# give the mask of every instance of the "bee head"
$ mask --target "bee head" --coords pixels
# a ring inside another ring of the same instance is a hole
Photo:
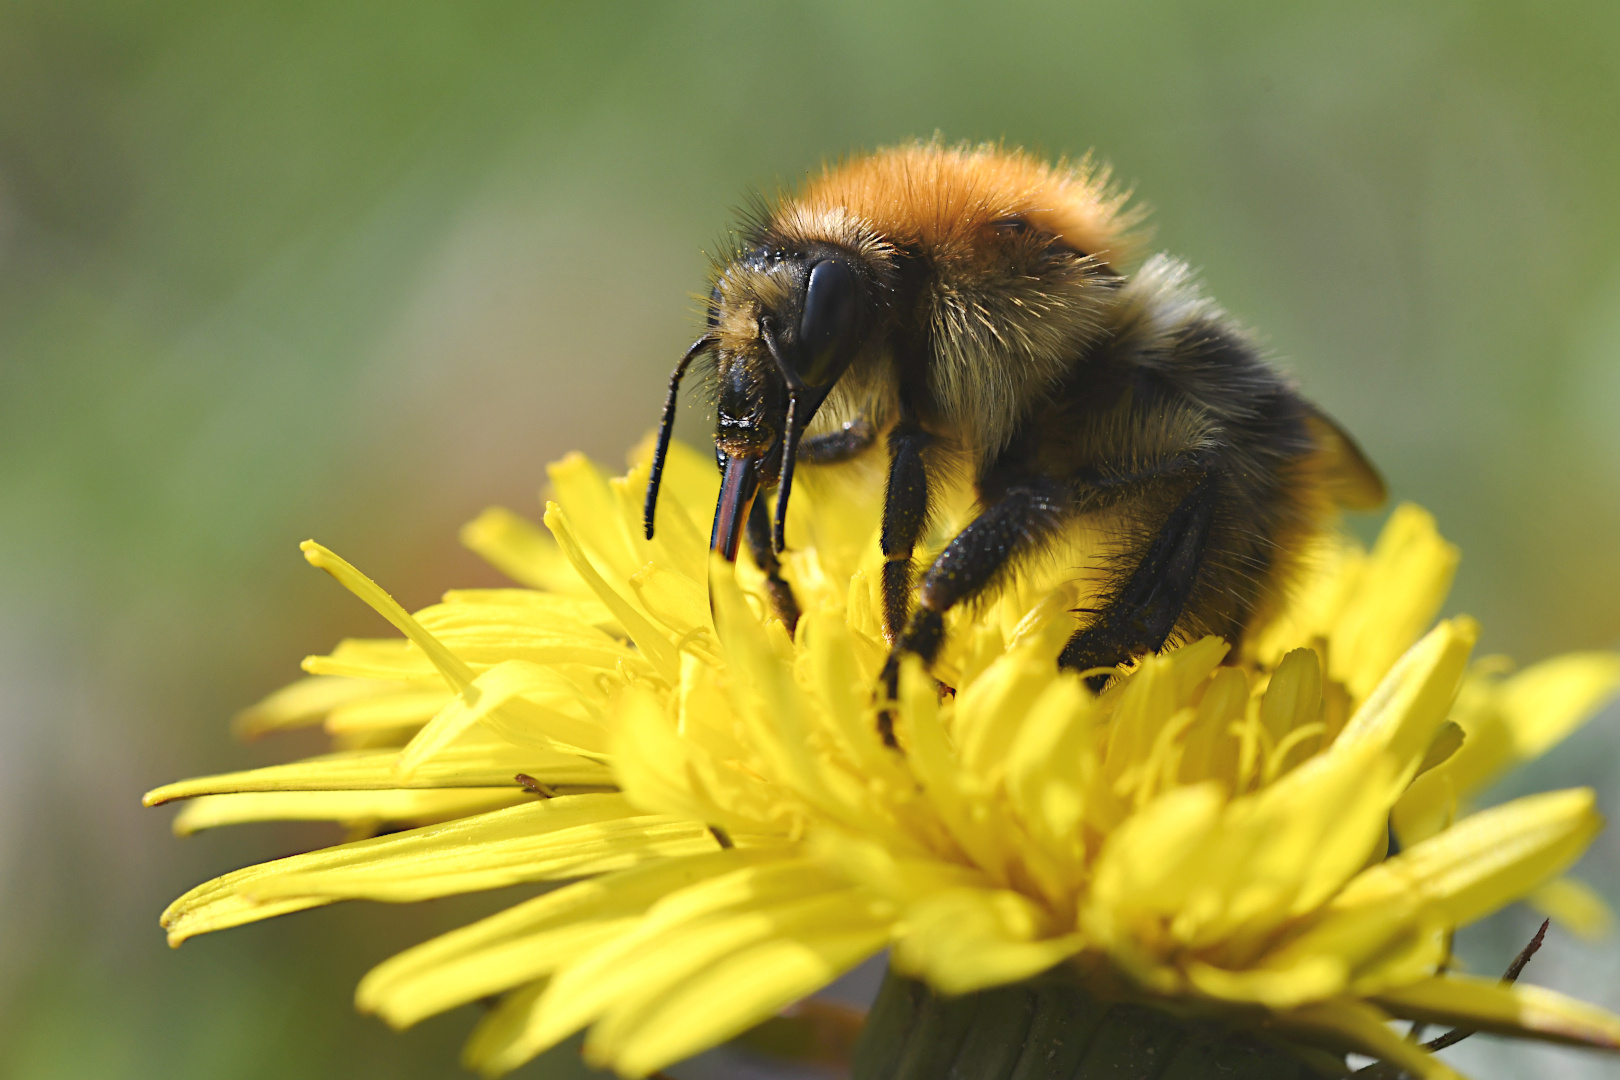
[[[880,269],[852,251],[827,243],[752,245],[722,270],[711,295],[709,316],[715,354],[716,415],[715,453],[723,477],[710,546],[732,560],[752,505],[763,486],[779,488],[772,545],[779,551],[799,438],[869,335],[879,310]]]

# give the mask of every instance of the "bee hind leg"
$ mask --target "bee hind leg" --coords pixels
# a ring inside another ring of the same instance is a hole
[[[1206,473],[1170,512],[1129,575],[1113,589],[1091,623],[1074,634],[1059,657],[1059,666],[1080,671],[1114,667],[1136,656],[1161,650],[1187,607],[1205,560],[1218,497],[1214,476]],[[1086,680],[1093,690],[1100,690],[1112,675],[1095,673]]]

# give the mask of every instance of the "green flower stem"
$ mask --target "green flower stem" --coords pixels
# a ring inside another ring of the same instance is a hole
[[[1191,1020],[1136,1003],[1100,1001],[1076,982],[1052,977],[953,998],[938,995],[919,982],[888,973],[855,1050],[851,1080],[1320,1080],[1326,1076],[1286,1051],[1246,1033],[1207,1021]]]

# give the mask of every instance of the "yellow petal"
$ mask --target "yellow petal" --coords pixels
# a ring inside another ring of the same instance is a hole
[[[909,768],[940,823],[970,860],[998,884],[1007,885],[1007,874],[1013,854],[1005,842],[1013,838],[999,834],[982,813],[976,811],[972,785],[965,781],[942,717],[936,686],[916,656],[907,656],[901,664],[897,736],[903,747]]]
[[[1175,651],[1145,658],[1119,689],[1105,752],[1105,767],[1109,778],[1118,781],[1136,773],[1144,780],[1147,775],[1139,772],[1151,758],[1162,728],[1187,704],[1192,693],[1214,670],[1229,647],[1218,638],[1207,637]]]
[[[1188,949],[1224,948],[1242,960],[1262,948],[1277,928],[1318,906],[1361,866],[1382,832],[1389,802],[1395,797],[1390,766],[1381,754],[1364,752],[1359,757],[1315,758],[1266,790],[1234,801],[1223,809],[1221,788],[1211,783],[1169,791],[1125,823],[1108,840],[1098,866],[1084,925],[1114,946],[1123,930],[1150,943],[1163,934]]]
[[[730,567],[718,554],[711,558],[710,587],[718,630],[732,673],[727,686],[735,712],[774,779],[830,818],[853,827],[881,827],[882,819],[871,811],[869,792],[860,779],[834,767],[817,745],[825,743],[813,712],[814,705],[798,684],[789,658],[780,650],[792,651],[778,622],[767,624],[767,633],[761,633],[759,619],[753,615]],[[768,627],[774,627],[781,637],[773,639]]]
[[[673,685],[678,679],[679,667],[678,656],[670,637],[657,627],[596,571],[575,537],[567,515],[559,505],[548,504],[545,521],[580,576],[615,617],[665,680]]]
[[[377,1013],[395,1027],[406,1027],[430,1015],[545,976],[631,928],[648,907],[665,896],[702,881],[780,856],[769,850],[732,849],[654,863],[568,885],[431,940],[387,960],[365,976],[355,994],[359,1009]]]
[[[188,804],[174,820],[175,833],[185,836],[209,828],[258,821],[333,821],[353,824],[370,823],[415,826],[472,815],[531,800],[533,796],[514,786],[490,788],[455,788],[431,790],[268,792],[205,796]]]
[[[1591,887],[1572,877],[1566,876],[1546,882],[1535,889],[1526,897],[1528,903],[1577,935],[1588,940],[1597,940],[1608,936],[1612,931],[1615,920],[1614,914],[1607,901]]]
[[[1126,928],[1118,922],[1139,910],[1168,914],[1181,906],[1189,889],[1201,884],[1182,870],[1187,860],[1207,844],[1217,825],[1225,799],[1217,785],[1207,783],[1169,790],[1132,816],[1104,841],[1092,882],[1087,926],[1105,934],[1104,942]]]
[[[331,710],[323,726],[329,734],[355,734],[392,731],[422,726],[450,700],[451,695],[446,687],[400,689],[390,686],[387,692],[345,704]]]
[[[1092,752],[1094,699],[1076,674],[1067,674],[1053,680],[1031,707],[1006,758],[1006,789],[1010,801],[1035,835],[1043,839],[1051,852],[1080,866],[1084,857],[1084,790],[1098,765]]]
[[[743,761],[750,758],[751,750],[746,741],[746,734],[736,722],[722,685],[723,672],[694,653],[687,652],[682,655],[681,681],[676,691],[673,720],[682,737],[718,760]]]
[[[824,870],[802,859],[743,869],[674,893],[653,906],[633,930],[583,956],[556,974],[541,1006],[533,1036],[537,1044],[548,1045],[610,1011],[648,1005],[720,959],[804,925],[835,926],[863,908],[864,900]]]
[[[517,989],[501,997],[496,1004],[477,1024],[463,1049],[462,1060],[464,1065],[486,1077],[498,1077],[520,1066],[548,1047],[542,1046],[535,1047],[526,1037],[539,1001],[548,986],[547,980],[541,979]]]
[[[652,616],[676,633],[690,648],[693,643],[707,642],[712,656],[713,629],[707,590],[700,581],[650,561],[629,578],[629,583],[637,598]]]
[[[403,782],[396,773],[398,751],[366,751],[328,756],[296,763],[182,781],[155,789],[142,798],[146,806],[205,795],[242,792],[371,790],[405,788],[491,787],[516,784],[514,774],[522,772],[556,788],[612,786],[613,776],[608,766],[568,754],[544,749],[464,744],[448,749]]]
[[[488,670],[466,685],[412,740],[401,755],[397,766],[400,778],[409,778],[414,771],[449,747],[475,725],[488,720],[494,730],[512,742],[600,755],[606,752],[609,741],[598,710],[571,680],[554,668],[522,661],[507,661]]]
[[[344,705],[394,691],[395,687],[365,679],[330,676],[312,676],[293,683],[273,693],[257,704],[239,713],[233,723],[236,734],[243,738],[254,738],[271,731],[307,726],[317,723],[330,712]]]
[[[821,860],[851,882],[897,905],[910,905],[941,891],[960,887],[985,888],[991,884],[981,870],[954,862],[925,857],[900,857],[890,848],[866,838],[833,830],[820,830],[812,839],[813,848]]]
[[[1437,834],[1455,819],[1459,808],[1453,769],[1443,766],[1418,776],[1392,809],[1391,825],[1402,846],[1410,847]],[[1455,757],[1469,750],[1470,738]]]
[[[1284,1014],[1280,1019],[1283,1026],[1312,1034],[1398,1066],[1422,1080],[1465,1080],[1437,1057],[1404,1038],[1387,1026],[1388,1017],[1376,1008],[1356,1001],[1342,999],[1301,1008]]]
[[[1315,910],[1364,864],[1374,845],[1385,836],[1388,809],[1400,788],[1387,754],[1312,759],[1271,787],[1256,803],[1255,826],[1272,837],[1263,866],[1279,876],[1286,875],[1289,864],[1295,865],[1295,890],[1286,910],[1290,918]],[[1248,872],[1260,875],[1260,865],[1251,864]]]
[[[1499,678],[1487,658],[1466,680],[1453,715],[1467,735],[1463,745],[1444,764],[1418,778],[1396,808],[1395,821],[1402,842],[1410,844],[1434,834],[1455,814],[1459,801],[1476,792],[1513,764],[1534,758],[1578,728],[1611,698],[1620,679],[1620,656],[1603,652],[1562,656],[1537,664],[1508,679]]]
[[[681,440],[673,440],[668,446],[662,483],[663,496],[677,505],[712,509],[718,495],[719,477],[711,454],[706,454]],[[637,445],[630,456],[631,463],[638,468],[649,468],[655,442],[650,435]],[[703,538],[705,552],[707,536],[705,531]],[[663,505],[660,501],[660,521]]]
[[[468,891],[459,884],[464,879],[501,881],[544,878],[549,872],[534,857],[550,853],[562,869],[581,853],[588,865],[611,853],[588,841],[583,852],[566,835],[559,846],[547,833],[565,832],[633,818],[634,811],[619,795],[585,795],[558,798],[392,835],[337,846],[250,867],[227,874],[192,889],[170,905],[161,918],[173,945],[197,934],[323,904],[358,892],[371,876],[392,874],[395,891],[422,893]],[[307,883],[275,897],[255,898],[252,894],[276,879],[287,881],[295,875],[305,877]],[[436,879],[413,874],[426,860],[437,860],[441,872]],[[317,871],[351,870],[349,877],[309,881]],[[687,829],[694,845],[707,838],[700,828]],[[648,835],[641,846],[656,849],[658,838]],[[624,866],[639,861],[633,844]],[[597,834],[586,832],[581,838],[595,841]]]
[[[1184,736],[1182,762],[1179,778],[1182,783],[1193,784],[1206,780],[1217,780],[1230,790],[1235,784],[1238,761],[1238,743],[1230,734],[1230,726],[1243,717],[1250,701],[1250,688],[1247,674],[1239,667],[1222,667],[1215,672],[1198,705],[1197,717]]]
[[[578,664],[612,671],[624,663],[646,663],[620,639],[595,626],[554,610],[552,605],[538,602],[516,603],[509,596],[493,602],[463,600],[429,606],[414,614],[419,623],[471,666],[494,665],[507,660],[526,660],[537,663]],[[536,593],[521,593],[538,601],[552,599]]]
[[[616,711],[613,756],[615,772],[623,791],[632,804],[646,811],[688,817],[718,825],[731,825],[693,787],[688,758],[696,750],[673,729],[658,699],[646,691],[632,690],[621,697]]]
[[[1055,679],[1054,659],[1067,637],[1068,626],[1053,619],[1049,628],[1000,655],[974,682],[960,690],[954,708],[953,733],[960,745],[963,768],[984,776],[1005,757],[1006,748],[1015,738],[1032,702]]]
[[[302,668],[312,675],[416,683],[428,688],[441,688],[445,683],[430,661],[406,639],[344,639],[329,655],[305,657]]]
[[[1358,586],[1350,593],[1329,634],[1330,675],[1346,685],[1355,699],[1366,697],[1435,616],[1450,587],[1458,559],[1457,549],[1439,536],[1432,515],[1413,504],[1402,504],[1392,513],[1358,576]]]
[[[875,671],[861,662],[856,639],[843,619],[834,612],[807,612],[801,621],[800,638],[810,666],[810,680],[826,712],[831,735],[857,771],[872,782],[889,785],[893,790],[901,790],[912,783],[896,755],[884,746],[878,732],[872,694]]]
[[[1591,789],[1576,789],[1530,796],[1469,816],[1445,831],[1358,875],[1332,903],[1336,909],[1391,902],[1415,893],[1427,899],[1453,926],[1468,923],[1522,896],[1575,861],[1602,825]]]
[[[592,1033],[586,1044],[587,1059],[611,1065],[623,1076],[643,1077],[735,1036],[776,1014],[779,1010],[821,988],[877,952],[885,945],[889,933],[885,925],[825,928],[818,919],[805,918],[803,926],[789,927],[781,935],[706,967],[636,1018],[629,1031],[616,1034],[611,1044]]]
[[[1439,726],[1444,722],[1460,684],[1478,629],[1468,620],[1444,621],[1401,657],[1353,715],[1328,753],[1332,754],[1351,753],[1366,745],[1389,751],[1406,771],[1407,780],[1415,773]]]
[[[1407,983],[1431,974],[1446,958],[1450,941],[1438,921],[1424,919],[1420,903],[1398,903],[1334,912],[1262,955],[1249,971],[1276,976],[1265,989],[1271,996],[1251,998],[1282,1009],[1347,991],[1360,997],[1372,989]],[[1234,989],[1220,995],[1245,1001],[1240,982],[1233,982]],[[1335,981],[1331,986],[1317,982],[1331,970]]]
[[[1520,761],[1532,759],[1566,737],[1613,697],[1620,686],[1620,655],[1609,653],[1581,653],[1562,656],[1536,665],[1505,681],[1500,693],[1500,706],[1512,733],[1516,756]]]
[[[1318,720],[1321,712],[1322,684],[1320,665],[1316,651],[1301,647],[1286,654],[1275,671],[1261,700],[1260,717],[1275,742],[1280,742],[1295,728]]]
[[[574,536],[607,576],[616,581],[627,580],[646,560],[645,541],[626,527],[618,500],[605,473],[582,454],[574,452],[546,467],[555,495],[555,502],[562,507],[570,520],[579,522],[582,528]],[[581,567],[564,542],[564,549],[578,572]]]
[[[1186,964],[1186,973],[1193,986],[1208,996],[1227,1001],[1256,1003],[1270,1008],[1285,1009],[1328,998],[1343,990],[1349,979],[1349,970],[1341,958],[1326,953],[1307,956],[1284,968],[1260,968],[1245,970],[1227,970],[1196,961]]]
[[[382,589],[335,553],[311,540],[303,542],[301,549],[310,564],[327,572],[391,623],[415,645],[454,688],[459,689],[472,681],[473,673],[466,663],[455,656],[428,632]]]
[[[594,596],[577,574],[553,538],[529,521],[503,508],[492,506],[461,530],[461,542],[516,582],[552,592],[594,600]]]
[[[703,503],[685,503],[676,498],[662,497],[658,506],[655,538],[645,549],[649,558],[690,581],[702,582],[707,568],[709,531],[707,520],[693,520],[692,509],[702,514],[714,506],[718,490]],[[650,471],[650,462],[635,465],[627,476],[609,481],[621,506],[621,514],[633,520],[637,529],[642,528],[645,495]],[[672,469],[667,461],[663,484],[667,491],[672,481]],[[712,463],[704,470],[711,481],[717,477]]]
[[[242,890],[253,901],[272,901],[285,897],[315,896],[330,899],[368,899],[394,903],[405,903],[525,882],[574,878],[632,866],[650,860],[690,855],[716,849],[718,842],[705,826],[650,816],[581,824],[536,835],[495,839],[480,838],[447,850],[374,853],[367,860],[351,860],[339,866],[266,875]],[[753,842],[751,837],[739,836],[733,842],[741,845]]]
[[[1620,1017],[1596,1006],[1540,987],[1448,974],[1379,993],[1377,1002],[1396,1015],[1424,1021],[1567,1043],[1620,1050]]]
[[[1021,894],[1010,890],[955,888],[933,894],[904,909],[892,960],[898,970],[921,977],[945,994],[959,994],[1029,978],[1049,969],[1081,950],[1085,940],[1077,933],[1059,933],[1048,911]]]
[[[449,590],[442,595],[444,609],[489,611],[506,607],[548,625],[560,623],[604,630],[616,637],[622,637],[622,631],[606,610],[573,571],[553,538],[525,521],[525,527],[550,546],[556,559],[565,567],[572,581],[569,591],[546,591],[528,588],[474,588]]]

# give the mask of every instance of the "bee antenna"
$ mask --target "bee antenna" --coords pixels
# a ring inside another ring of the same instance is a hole
[[[790,390],[784,430],[783,455],[780,470],[772,539],[773,551],[779,555],[785,548],[785,523],[789,497],[791,492],[796,457],[801,430],[797,417],[799,398],[798,390]]]
[[[714,336],[706,334],[689,347],[671,374],[650,472],[644,510],[645,539],[653,540],[656,504],[673,428],[680,383],[692,360],[715,343]]]
[[[782,358],[776,338],[774,321],[767,315],[761,317],[758,324],[759,332],[771,357],[788,388],[788,406],[784,426],[783,454],[779,474],[777,501],[772,536],[773,553],[780,554],[785,548],[785,520],[801,429],[797,416],[801,392],[805,387],[797,372]]]

